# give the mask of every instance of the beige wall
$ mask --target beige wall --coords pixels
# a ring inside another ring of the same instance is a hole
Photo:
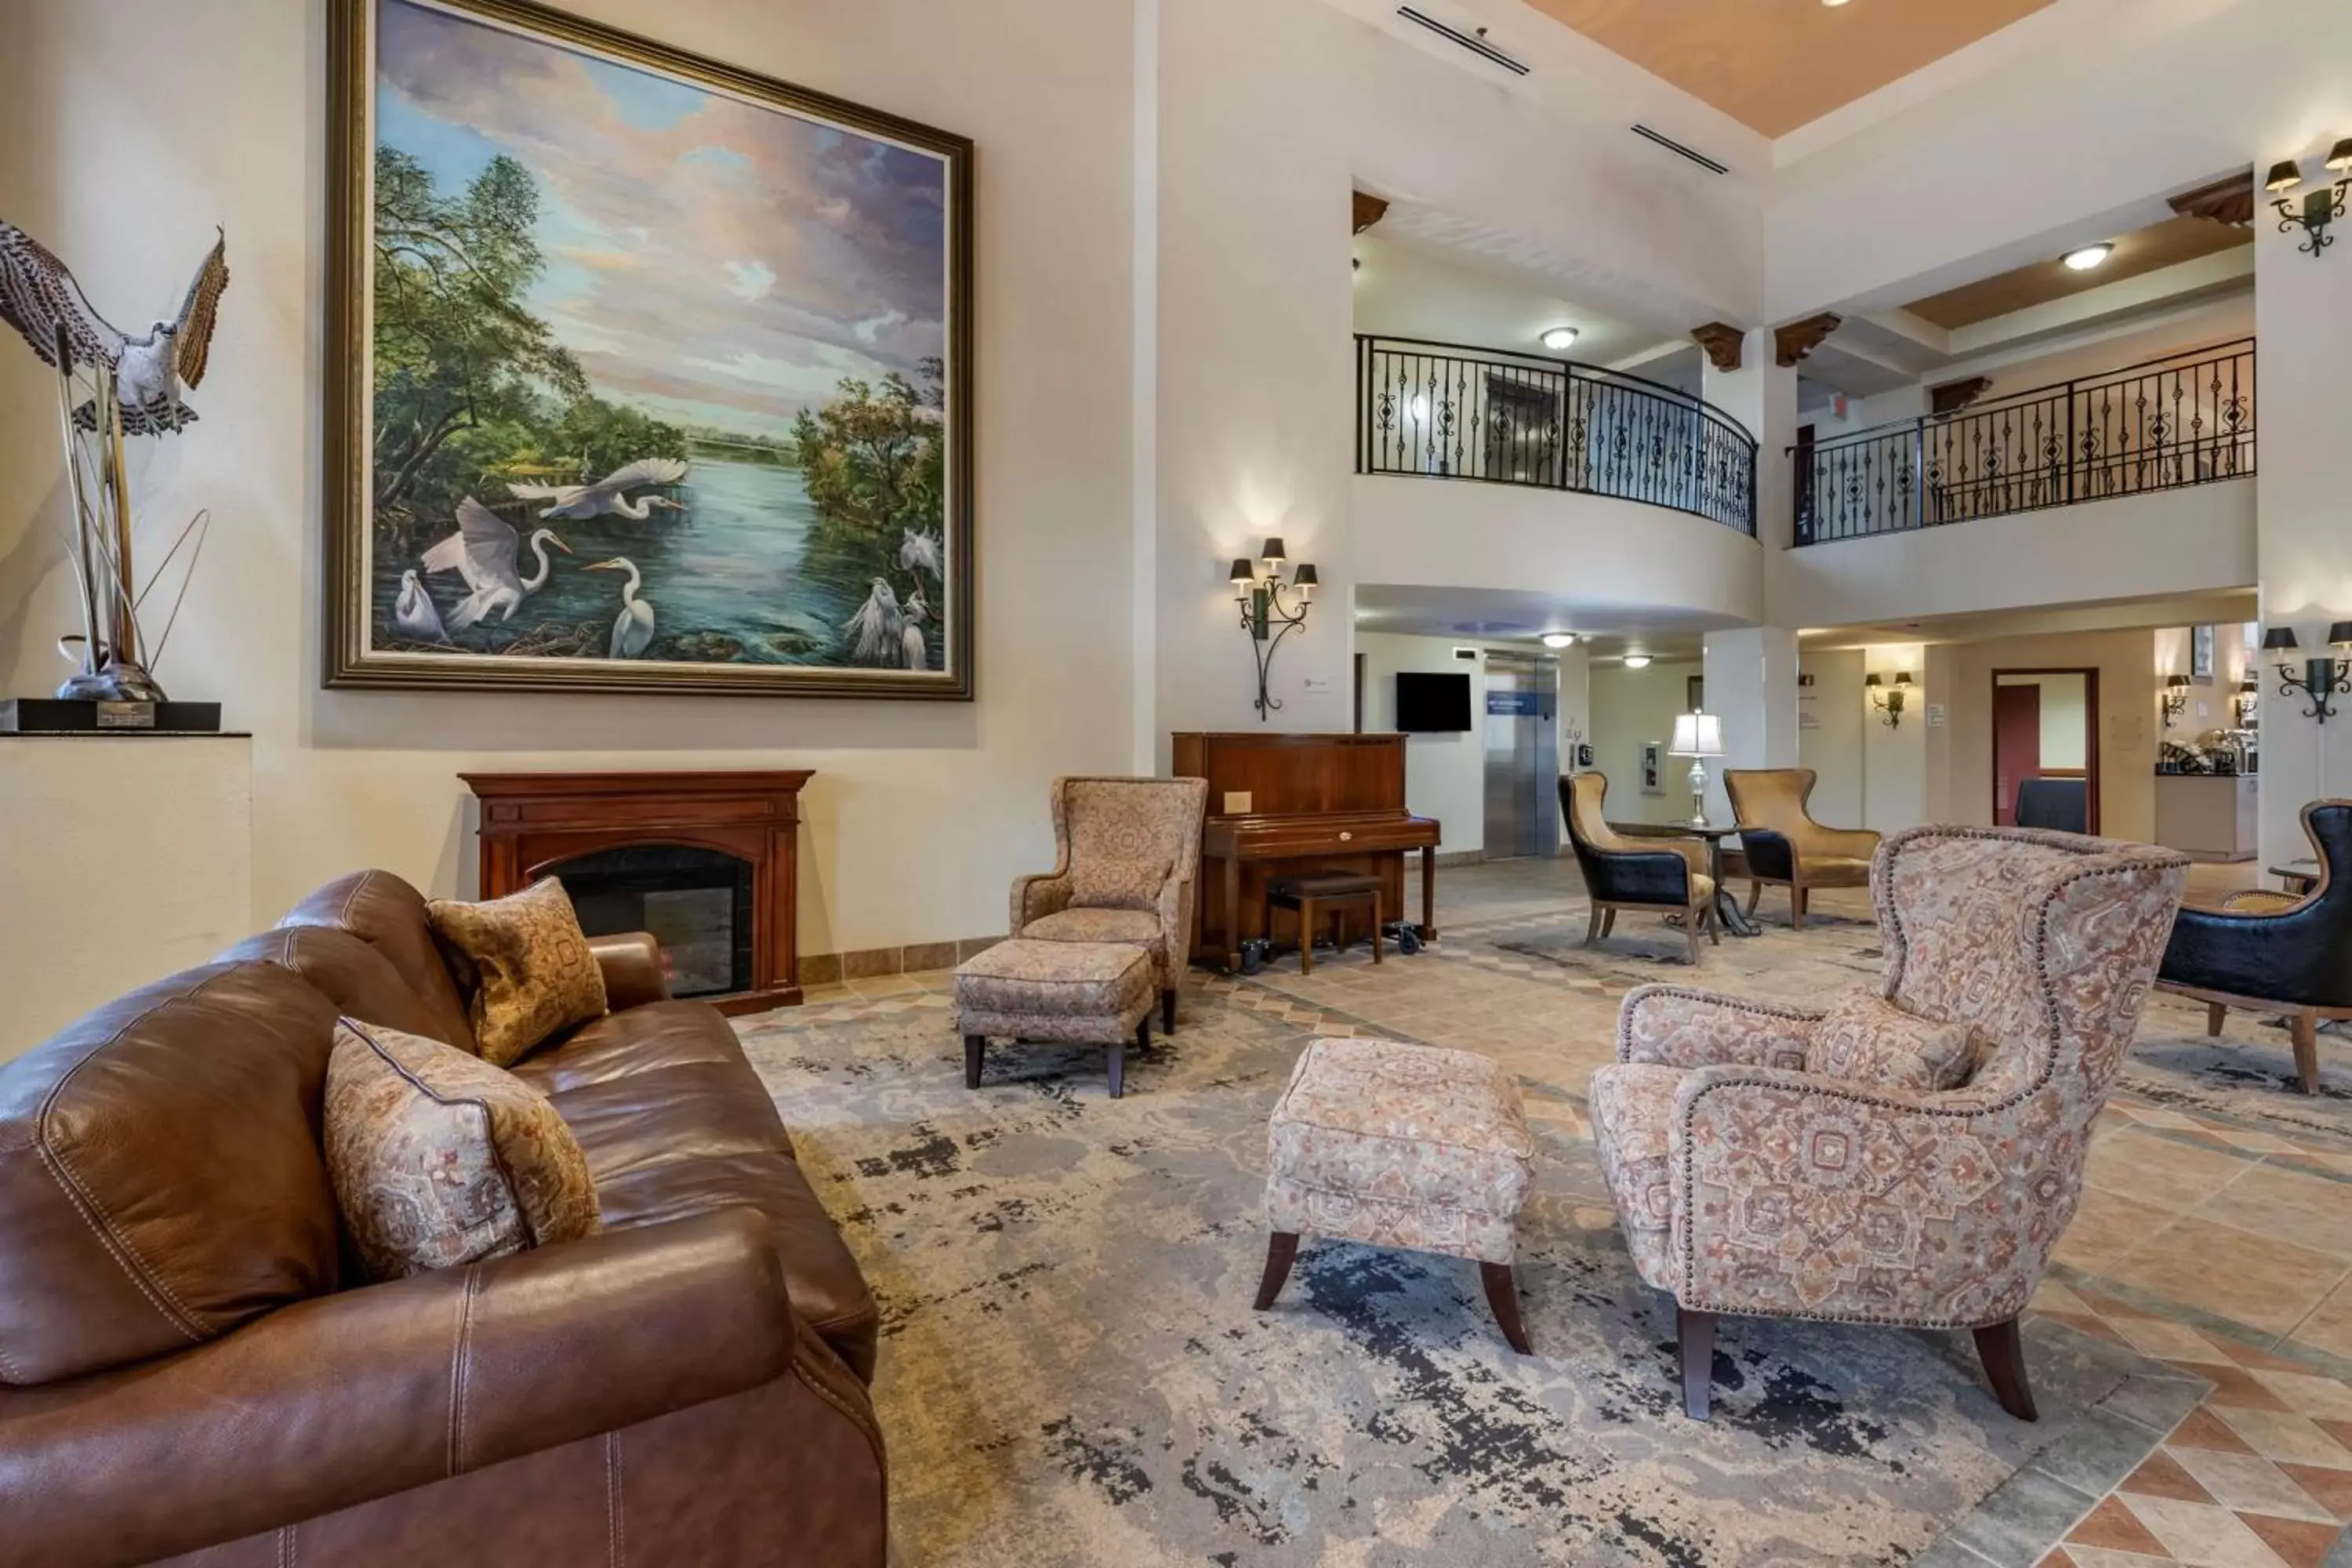
[[[1863,755],[1865,704],[1862,694],[1865,658],[1860,650],[1833,650],[1802,655],[1800,675],[1811,677],[1811,685],[1799,688],[1799,763],[1817,773],[1810,808],[1817,820],[1835,826],[1864,826],[1864,798]]]
[[[1688,710],[1687,680],[1703,673],[1702,660],[1659,661],[1637,671],[1616,664],[1593,665],[1590,676],[1591,722],[1596,768],[1610,780],[1604,806],[1608,816],[1622,820],[1663,822],[1690,817],[1691,799],[1686,779],[1692,759],[1663,756],[1661,794],[1645,795],[1640,786],[1643,743],[1653,741],[1670,746],[1675,717]],[[1720,767],[1719,761],[1708,764],[1711,777]]]
[[[1131,31],[1128,7],[1074,0],[995,0],[982,7],[887,0],[774,5],[728,0],[566,0],[569,10],[971,135],[978,141],[978,704],[325,692],[319,689],[324,200],[322,5],[309,0],[12,0],[0,7],[0,47],[13,87],[0,97],[0,210],[60,251],[106,312],[127,321],[174,301],[217,222],[226,227],[232,274],[194,431],[142,456],[142,490],[158,529],[209,506],[215,527],[163,674],[176,693],[224,700],[229,723],[254,731],[255,913],[267,919],[319,880],[362,863],[386,866],[443,894],[472,887],[472,832],[457,773],[468,769],[814,766],[803,847],[803,951],[853,949],[1001,931],[1010,877],[1050,860],[1045,786],[1057,772],[1123,771],[1130,757]],[[69,624],[67,577],[50,539],[60,475],[47,375],[12,338],[0,353],[0,691],[47,690],[63,672],[48,641]],[[1328,491],[1345,486],[1345,281],[1328,327],[1337,345]],[[1345,175],[1334,171],[1330,216],[1344,242]],[[1245,660],[1238,634],[1221,624],[1218,652]]]
[[[1993,818],[1991,692],[1995,669],[2095,668],[2098,671],[2101,831],[2113,837],[2152,842],[2154,830],[2154,770],[2158,723],[2154,634],[2146,630],[2003,639],[1929,648],[1927,701],[1945,705],[1947,722],[1926,730],[1928,816],[1932,819],[1989,826]]]

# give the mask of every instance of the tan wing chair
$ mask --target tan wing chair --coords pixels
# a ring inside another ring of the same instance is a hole
[[[1790,889],[1791,927],[1802,929],[1811,888],[1868,887],[1872,859],[1881,837],[1874,830],[1830,828],[1812,820],[1806,806],[1817,778],[1811,768],[1726,771],[1722,777],[1740,830],[1740,841],[1751,880],[1745,912],[1752,916],[1765,884]]]
[[[1071,776],[1055,780],[1051,799],[1058,862],[1052,873],[1016,878],[1011,891],[1010,934],[1034,940],[1129,942],[1150,951],[1160,992],[1163,1030],[1174,1029],[1177,986],[1188,962],[1208,784],[1205,780]]]
[[[1606,776],[1595,771],[1561,777],[1557,785],[1570,842],[1591,906],[1585,945],[1610,935],[1620,909],[1648,910],[1682,914],[1690,963],[1699,963],[1699,936],[1704,928],[1713,943],[1720,944],[1713,879],[1706,873],[1707,853],[1705,845],[1690,839],[1630,837],[1611,827],[1603,813]]]
[[[2185,882],[2187,858],[2168,849],[2030,830],[1926,826],[1889,837],[1875,860],[1872,885],[1888,959],[1882,985],[1822,1009],[1653,985],[1630,993],[1621,1011],[1617,1061],[1594,1072],[1590,1105],[1598,1155],[1640,1277],[1676,1299],[1685,1411],[1706,1417],[1716,1316],[1728,1313],[1970,1331],[2002,1406],[2022,1420],[2035,1416],[2016,1324],[2077,1204],[2091,1131],[2151,990]]]

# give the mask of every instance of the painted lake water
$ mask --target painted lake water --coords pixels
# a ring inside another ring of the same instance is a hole
[[[522,601],[511,619],[450,634],[457,652],[495,652],[521,645],[519,651],[603,658],[621,606],[625,573],[586,571],[594,563],[620,556],[635,563],[643,580],[637,597],[656,611],[656,638],[646,657],[653,660],[840,665],[850,663],[850,641],[841,629],[869,596],[871,577],[884,574],[902,599],[919,585],[934,606],[945,601],[940,584],[898,568],[896,538],[872,560],[846,560],[814,546],[818,516],[796,468],[697,454],[683,484],[652,491],[685,504],[684,514],[657,510],[643,522],[609,515],[583,521],[539,520],[535,511],[485,494],[479,498],[524,536],[520,569],[526,580],[538,569],[529,535],[539,527],[551,527],[573,553],[547,549],[553,567],[546,585]],[[424,652],[421,645],[392,641],[391,614],[401,574],[416,563],[379,558],[374,566],[377,644]],[[458,573],[444,573],[423,579],[445,624],[467,592]],[[924,626],[929,668],[940,668],[940,629],[935,618]],[[428,541],[446,536],[437,527],[424,532]]]

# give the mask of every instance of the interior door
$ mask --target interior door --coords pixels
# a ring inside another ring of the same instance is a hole
[[[1996,684],[1993,695],[1993,719],[1995,758],[1995,822],[2000,826],[2014,826],[2019,784],[2023,781],[2039,776],[2041,762],[2041,694],[2039,687],[2032,684]]]

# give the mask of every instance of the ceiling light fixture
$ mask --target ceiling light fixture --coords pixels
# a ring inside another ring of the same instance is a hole
[[[1553,351],[1565,351],[1577,341],[1579,333],[1577,329],[1570,326],[1557,326],[1541,332],[1539,340],[1543,346]]]
[[[2108,243],[2098,243],[2072,251],[2063,258],[2063,265],[2072,270],[2085,271],[2095,269],[2105,262],[2112,253],[2114,247]]]
[[[1847,4],[1849,0],[1822,0],[1822,5],[1827,7],[1834,8]]]
[[[1553,633],[1543,635],[1540,640],[1545,647],[1557,650],[1572,647],[1576,641],[1575,635],[1569,633]]]
[[[1646,654],[1633,653],[1625,655],[1622,661],[1625,668],[1637,670],[1647,668],[1652,663],[1652,657]]]

